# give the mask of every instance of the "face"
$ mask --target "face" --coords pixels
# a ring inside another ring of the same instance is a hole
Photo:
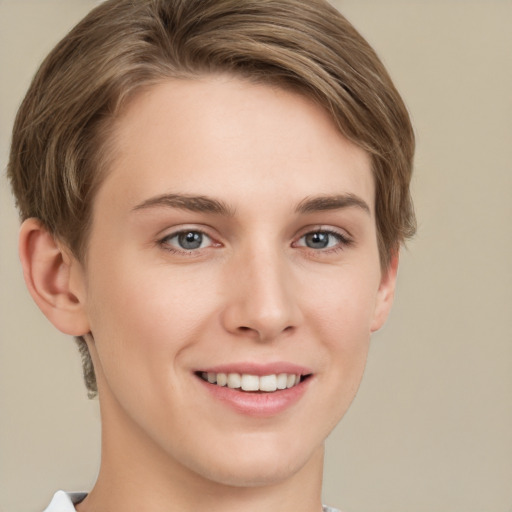
[[[389,309],[394,285],[394,266],[383,276],[380,267],[374,215],[374,187],[368,155],[341,136],[326,113],[301,95],[228,77],[208,77],[192,81],[168,81],[136,96],[117,123],[114,137],[114,162],[96,197],[86,265],[82,271],[82,298],[91,332],[90,347],[98,377],[105,438],[126,453],[144,446],[145,454],[207,480],[235,485],[258,485],[283,480],[319,458],[325,438],[346,411],[357,390],[365,364],[371,332],[380,327]]]

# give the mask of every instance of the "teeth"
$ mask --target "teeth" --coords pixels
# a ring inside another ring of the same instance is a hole
[[[295,385],[296,376],[291,374],[289,375],[287,375],[287,380],[286,387],[289,388]]]
[[[281,389],[286,389],[287,385],[287,374],[283,373],[277,375],[276,381],[276,385],[277,389],[283,390]]]
[[[226,386],[233,389],[239,389],[250,392],[258,391],[267,392],[273,392],[277,390],[282,390],[293,387],[300,383],[301,377],[300,375],[282,373],[259,376],[248,374],[203,372],[201,375],[202,379],[210,383],[220,386]]]
[[[268,376],[264,376],[260,377],[259,382],[259,388],[261,391],[270,392],[276,391],[277,387],[277,376],[275,375],[266,375]]]
[[[241,377],[241,386],[242,390],[247,391],[258,391],[260,387],[260,380],[258,376],[251,375],[247,374],[243,374]]]
[[[227,386],[230,388],[234,388],[234,389],[242,387],[241,386],[241,375],[236,373],[231,373],[227,375]]]

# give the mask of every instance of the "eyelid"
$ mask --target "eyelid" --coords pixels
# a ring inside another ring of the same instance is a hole
[[[319,225],[314,226],[309,226],[302,229],[296,237],[292,245],[294,246],[303,247],[314,252],[320,252],[327,253],[332,251],[342,250],[354,243],[353,237],[345,230],[339,228],[335,228],[331,226]],[[304,244],[298,245],[298,242],[308,235],[315,233],[323,233],[331,235],[338,239],[338,243],[333,247],[329,247],[321,249],[317,249],[311,248]]]
[[[175,253],[189,255],[193,253],[199,253],[202,251],[211,247],[220,247],[222,244],[216,240],[214,236],[208,232],[209,230],[203,226],[191,225],[185,225],[181,226],[172,228],[174,229],[164,231],[165,234],[159,235],[156,241],[157,245],[163,248],[164,250]],[[210,242],[207,247],[202,247],[195,249],[186,249],[169,243],[170,240],[184,233],[189,233],[192,232],[199,233],[204,237],[208,238]]]

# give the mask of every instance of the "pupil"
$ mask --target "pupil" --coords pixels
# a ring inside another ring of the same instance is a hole
[[[181,247],[188,250],[195,249],[199,248],[202,243],[202,234],[197,232],[186,232],[188,233],[183,233],[179,235],[178,240]]]
[[[313,233],[306,236],[306,243],[308,247],[313,248],[319,249],[327,247],[329,240],[329,235],[326,233]]]

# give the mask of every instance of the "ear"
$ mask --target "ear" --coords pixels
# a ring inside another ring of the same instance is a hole
[[[381,328],[385,322],[390,312],[394,297],[398,269],[399,257],[399,252],[398,250],[392,254],[388,267],[382,271],[381,279],[376,299],[376,303],[373,321],[371,327],[371,332],[375,332]]]
[[[29,218],[23,222],[20,230],[19,243],[19,253],[26,285],[33,299],[44,314],[57,329],[69,335],[80,336],[88,333],[90,329],[85,311],[85,293],[83,269],[81,264],[74,258],[64,245],[58,242],[46,229],[37,218]]]

